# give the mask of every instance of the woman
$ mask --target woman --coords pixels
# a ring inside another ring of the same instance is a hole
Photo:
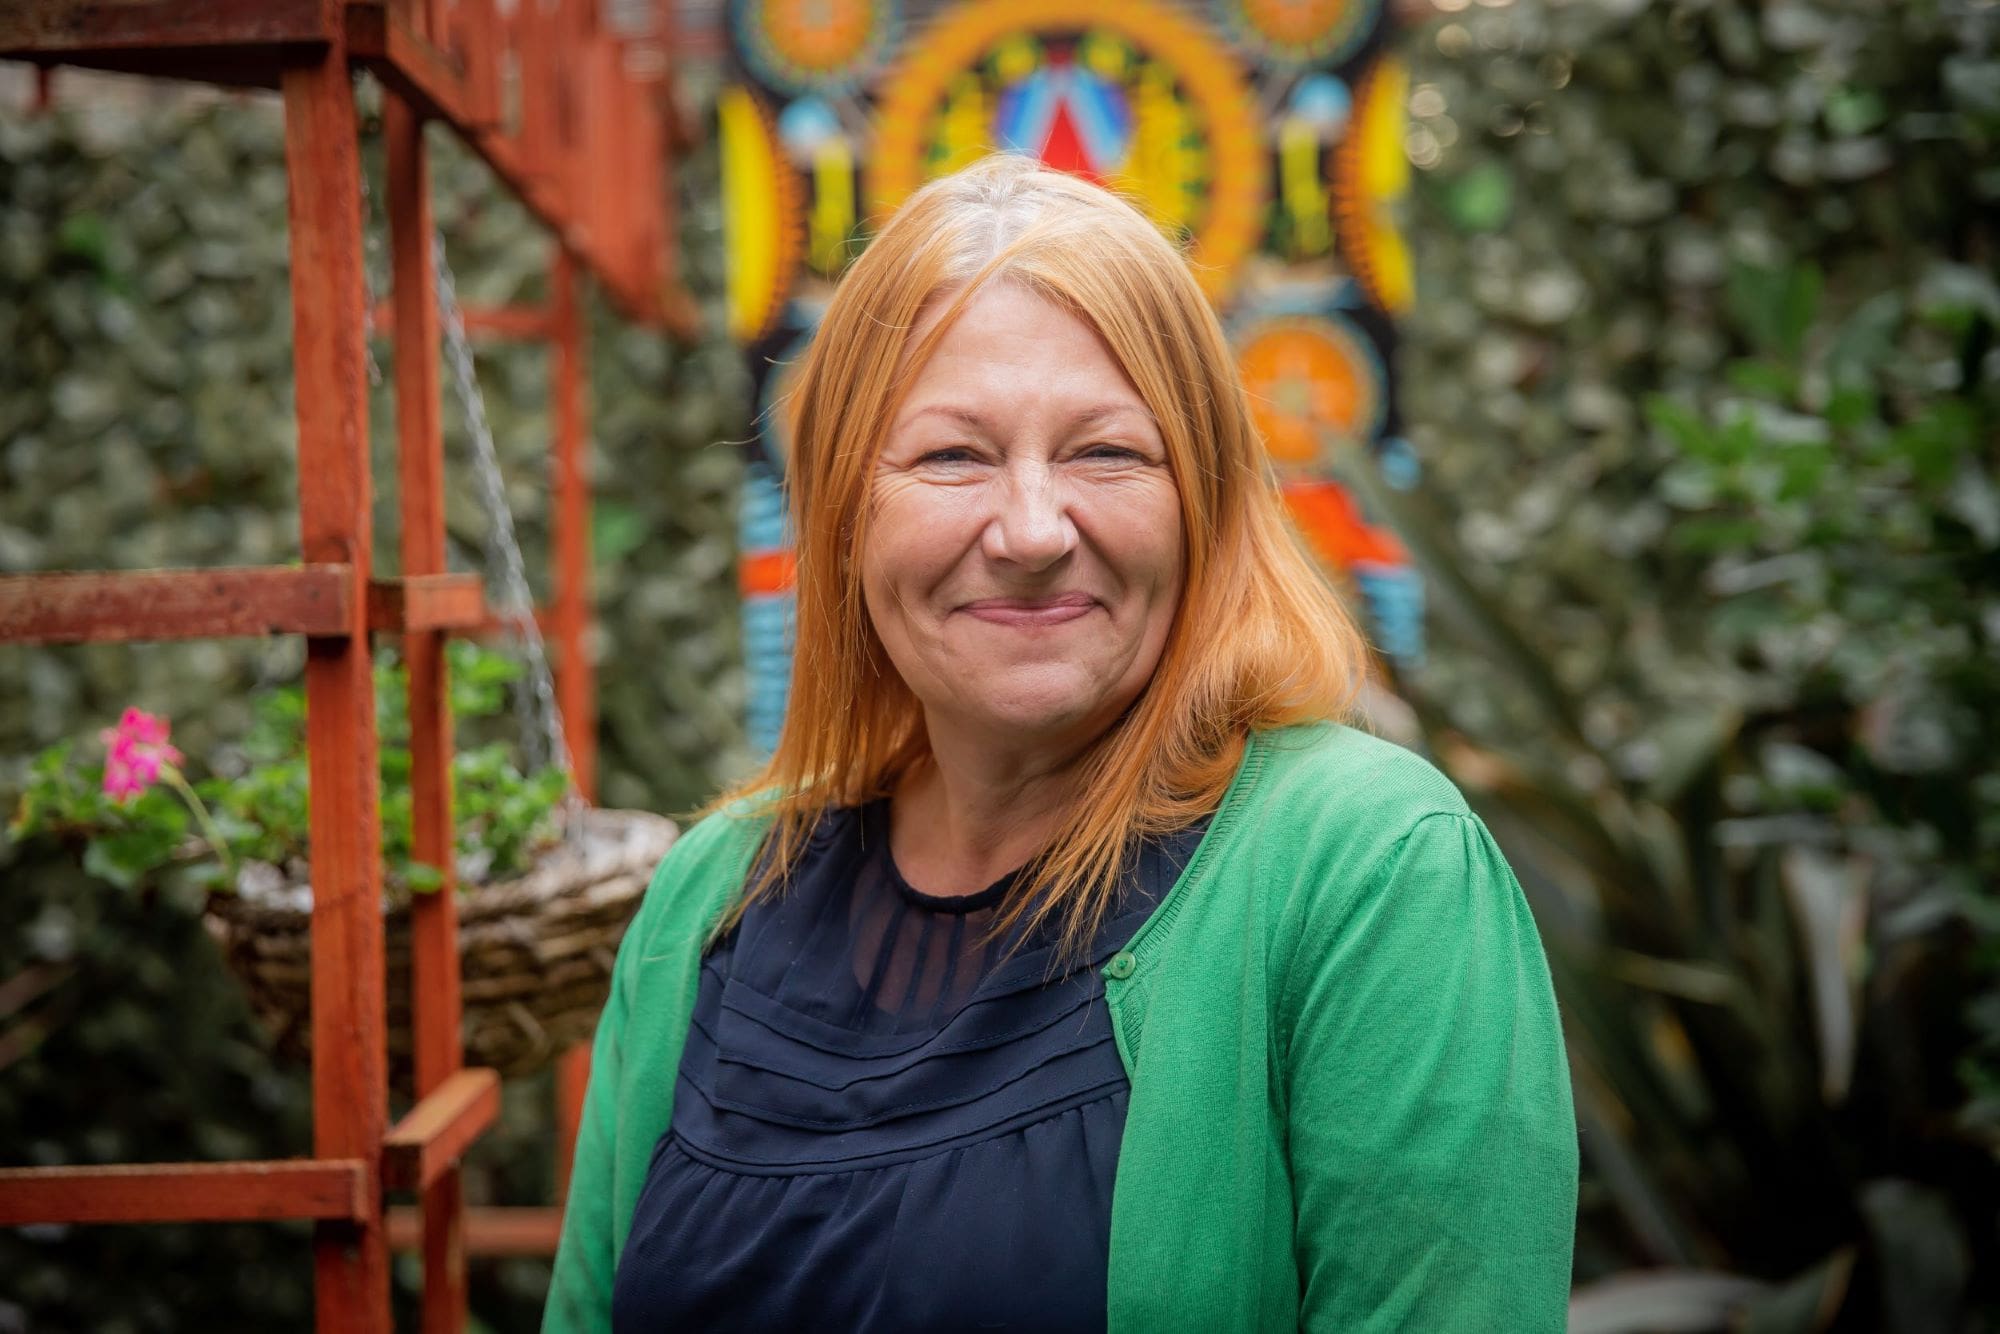
[[[799,547],[797,672],[783,737],[765,772],[687,832],[663,862],[622,948],[595,1051],[546,1330],[1553,1330],[1565,1318],[1576,1174],[1574,1127],[1554,999],[1534,928],[1510,869],[1453,786],[1419,757],[1342,725],[1364,671],[1365,645],[1285,528],[1220,328],[1184,262],[1142,215],[1098,187],[1004,156],[928,185],[898,211],[841,283],[795,387],[791,485]]]

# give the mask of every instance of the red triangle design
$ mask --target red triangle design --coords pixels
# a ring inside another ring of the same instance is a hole
[[[1058,100],[1048,133],[1040,154],[1042,161],[1051,167],[1082,176],[1101,185],[1102,179],[1091,163],[1071,113],[1068,96]]]

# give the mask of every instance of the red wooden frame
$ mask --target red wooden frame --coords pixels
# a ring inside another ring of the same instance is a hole
[[[342,562],[294,567],[246,567],[180,571],[72,572],[0,577],[0,641],[42,644],[258,636],[276,633],[338,634],[352,617],[353,571]]]
[[[451,125],[594,276],[628,316],[688,333],[696,327],[697,309],[678,281],[669,163],[689,137],[674,109],[663,21],[654,33],[627,36],[605,28],[597,0],[547,0],[511,5],[504,16],[494,0],[55,0],[0,5],[0,56],[244,85],[279,86],[287,68],[340,52],[345,60],[366,65],[422,117]],[[519,98],[504,98],[503,78],[512,71]]]
[[[459,1157],[494,1121],[500,1109],[500,1079],[492,1069],[458,1069],[442,1079],[385,1137],[383,1152],[384,1185],[387,1189],[425,1191],[454,1168]]]
[[[74,1223],[196,1221],[253,1221],[307,1218],[357,1223],[367,1215],[368,1171],[364,1161],[350,1160],[295,1160],[19,1169],[10,1171],[0,1195],[0,1227],[42,1222]]]
[[[70,643],[293,633],[305,635],[312,885],[313,1158],[293,1161],[0,1170],[0,1224],[299,1218],[314,1220],[317,1327],[373,1334],[389,1330],[390,1243],[422,1250],[426,1331],[465,1327],[465,1253],[549,1253],[559,1232],[560,1209],[466,1210],[457,1161],[499,1113],[499,1077],[462,1067],[450,790],[451,728],[444,660],[446,636],[493,628],[477,578],[446,573],[436,314],[425,121],[441,120],[477,149],[557,237],[547,307],[471,312],[477,331],[549,340],[552,350],[555,597],[537,614],[555,648],[557,694],[579,788],[594,795],[594,679],[584,644],[590,620],[584,338],[579,289],[586,272],[630,315],[687,332],[695,309],[674,279],[669,158],[686,136],[671,111],[666,80],[665,59],[627,59],[659,37],[622,38],[601,28],[595,0],[535,0],[501,14],[495,0],[40,0],[0,9],[0,55],[51,64],[64,63],[280,88],[284,99],[303,565],[298,567],[57,573],[0,579],[0,642]],[[440,870],[447,892],[422,896],[412,908],[416,1107],[389,1127],[371,631],[401,634],[408,666],[415,855]],[[365,339],[371,313],[393,336],[400,491],[401,577],[373,576]],[[368,311],[363,291],[361,189],[352,72],[360,64],[382,77],[393,290],[385,311]],[[566,1055],[557,1080],[561,1198],[588,1066],[582,1049]],[[519,109],[503,105],[501,74],[518,70]],[[414,1191],[417,1208],[384,1208],[386,1190]]]
[[[335,635],[343,632],[351,617],[352,573],[345,564],[332,563],[294,567],[252,567],[118,572],[72,572],[0,577],[0,642],[47,644],[267,636],[273,634]],[[442,573],[368,581],[364,603],[370,629],[394,631],[445,629],[476,631],[493,623],[477,576]]]
[[[476,1254],[502,1256],[545,1256],[553,1253],[559,1240],[562,1215],[558,1208],[474,1206],[465,1210],[464,1237],[467,1250]],[[388,1212],[387,1226],[392,1250],[409,1251],[419,1249],[420,1227],[419,1210],[406,1207],[392,1207]]]

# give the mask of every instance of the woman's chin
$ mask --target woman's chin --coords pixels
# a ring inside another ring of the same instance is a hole
[[[1086,731],[1094,735],[1113,719],[1129,700],[1120,692],[1106,691],[1102,681],[1088,673],[1042,667],[1020,674],[1009,674],[999,680],[987,679],[979,699],[962,701],[956,712],[964,723],[1009,745],[1067,738]]]

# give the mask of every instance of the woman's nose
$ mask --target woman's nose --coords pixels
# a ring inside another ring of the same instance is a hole
[[[987,556],[1032,571],[1044,570],[1069,554],[1077,544],[1077,533],[1068,511],[1062,485],[1048,467],[1025,468],[1011,475],[999,492],[997,512],[990,518],[982,537]]]

